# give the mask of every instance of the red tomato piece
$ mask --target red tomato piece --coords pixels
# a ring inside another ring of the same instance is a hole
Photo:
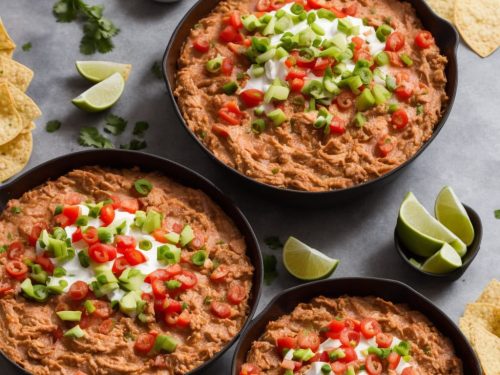
[[[297,344],[297,339],[289,336],[282,336],[284,337],[280,337],[276,340],[276,344],[278,351],[280,355],[283,353],[284,349],[292,349],[296,348]]]
[[[68,291],[68,296],[74,301],[80,301],[86,298],[89,292],[89,289],[88,284],[82,281],[75,281],[70,287]]]
[[[227,138],[229,135],[228,131],[225,128],[225,127],[214,124],[211,129],[212,132],[217,135],[223,138]]]
[[[7,258],[11,260],[21,260],[23,257],[25,252],[24,245],[19,241],[13,241],[9,246],[7,250]]]
[[[347,91],[343,90],[336,98],[336,103],[338,107],[341,111],[344,111],[350,109],[353,105],[355,100],[355,96],[351,91]]]
[[[395,146],[395,139],[387,134],[385,134],[380,137],[377,143],[377,146],[380,153],[383,157],[385,157],[393,150]]]
[[[360,333],[356,331],[349,328],[345,328],[339,335],[339,339],[344,346],[350,346],[354,344],[355,347],[359,342],[361,337],[360,338]]]
[[[157,269],[146,276],[144,281],[148,283],[152,283],[153,281],[158,279],[161,280],[165,281],[169,279],[169,275],[165,269]]]
[[[2,280],[0,283],[0,296],[4,296],[6,294],[10,291],[14,289],[14,287],[10,281],[11,280]]]
[[[155,336],[149,333],[142,333],[138,335],[134,344],[134,349],[138,352],[143,354],[147,354],[153,348],[156,338]]]
[[[325,1],[321,0],[307,0],[307,5],[312,9],[319,9],[323,8],[328,9],[329,7],[329,6]]]
[[[320,343],[320,339],[318,335],[316,333],[308,331],[301,331],[297,336],[297,344],[300,348],[305,349],[309,348],[310,349],[315,352],[319,347]]]
[[[361,321],[360,326],[361,332],[365,338],[369,339],[373,337],[378,334],[381,330],[379,323],[374,319],[370,318],[366,318]]]
[[[358,320],[350,318],[347,318],[343,321],[345,322],[345,326],[352,330],[358,331],[359,333],[360,329],[360,323]]]
[[[116,258],[116,248],[110,245],[106,244],[99,243],[95,243],[89,247],[88,251],[90,258],[94,261],[98,263],[104,263],[112,260]]]
[[[328,324],[328,329],[332,332],[340,332],[345,328],[345,324],[343,320],[339,320],[335,319]]]
[[[337,375],[344,375],[347,369],[347,365],[341,362],[337,361],[332,363],[331,364],[331,370]]]
[[[171,298],[167,298],[164,300],[163,307],[163,311],[167,314],[178,314],[182,312],[182,306],[181,302]]]
[[[320,57],[315,60],[315,63],[313,67],[313,72],[316,76],[320,76],[324,75],[324,71],[329,67],[331,63],[331,59],[329,58]]]
[[[400,355],[395,352],[391,352],[387,358],[389,366],[388,364],[388,368],[390,369],[396,369],[400,361],[401,357]]]
[[[72,242],[77,242],[83,239],[82,230],[81,232],[81,227],[78,227],[76,231],[72,234]]]
[[[423,30],[423,31],[418,32],[415,38],[415,43],[419,48],[424,49],[430,47],[433,43],[434,45],[434,39],[431,33],[428,31]]]
[[[56,225],[57,226],[64,228],[67,226],[71,225],[68,217],[61,213],[55,216],[54,217],[54,222]]]
[[[84,197],[80,194],[75,192],[69,192],[65,194],[63,198],[63,202],[68,205],[76,205],[83,201]]]
[[[219,35],[219,38],[221,42],[227,43],[236,41],[238,37],[238,33],[236,29],[231,25],[226,25],[222,30]]]
[[[386,51],[387,55],[388,53],[390,65],[394,67],[403,67],[403,64],[400,58],[398,53],[394,52]]]
[[[300,78],[295,78],[291,80],[290,84],[290,88],[292,92],[300,93],[302,89],[304,86],[304,80]]]
[[[153,295],[157,298],[165,297],[167,294],[167,288],[164,281],[159,279],[156,279],[151,282],[152,287]]]
[[[131,266],[135,266],[139,264],[146,263],[147,259],[143,253],[141,251],[133,249],[126,252],[125,253],[125,257],[127,261]]]
[[[338,116],[334,116],[329,126],[330,128],[330,133],[337,134],[344,134],[346,130],[345,126],[346,122],[344,119]]]
[[[263,102],[264,98],[264,93],[261,91],[257,89],[247,89],[249,90],[242,91],[240,94],[240,98],[247,107],[255,107],[259,105]]]
[[[20,281],[25,279],[27,277],[28,269],[27,265],[21,261],[19,260],[11,260],[6,263],[5,268],[10,277]]]
[[[220,265],[213,271],[212,272],[210,276],[210,279],[215,282],[221,282],[225,281],[226,276],[228,275],[229,271],[224,265]]]
[[[417,375],[417,374],[413,368],[411,367],[407,367],[402,371],[401,375]]]
[[[228,318],[231,316],[231,310],[230,306],[226,303],[222,302],[214,301],[211,304],[211,309],[212,313],[216,315],[218,317],[223,319]]]
[[[186,309],[185,309],[178,315],[177,322],[177,326],[180,328],[185,328],[189,326],[191,320],[191,316],[188,310]]]
[[[116,276],[120,276],[125,269],[130,265],[124,255],[119,257],[117,257],[112,267],[112,271]]]
[[[256,10],[260,12],[266,12],[272,10],[272,4],[271,0],[259,0],[256,5]]]
[[[112,223],[115,217],[115,212],[112,204],[107,204],[102,207],[102,208],[100,212],[100,218],[104,225],[102,226],[107,226]]]
[[[125,211],[131,213],[135,213],[138,209],[139,211],[139,202],[137,199],[133,198],[129,198],[121,201],[120,208]]]
[[[221,68],[222,73],[227,76],[230,76],[232,73],[234,67],[234,63],[232,59],[229,57],[225,57],[223,60]]]
[[[391,334],[387,333],[379,332],[376,336],[376,342],[379,348],[388,348],[390,347],[393,340],[393,336]]]
[[[109,317],[110,316],[112,311],[110,306],[107,302],[99,300],[93,300],[92,302],[95,308],[95,312],[91,313],[97,317],[105,319]]]
[[[49,253],[47,252],[42,253],[44,254],[38,254],[36,257],[35,262],[41,266],[43,270],[47,272],[48,274],[52,274],[54,270],[55,266],[49,258]]]
[[[118,252],[120,253],[124,253],[129,250],[135,249],[136,245],[136,241],[135,237],[126,235],[117,235],[115,239],[115,244]]]
[[[58,340],[62,339],[64,333],[61,327],[57,326],[59,327],[55,328],[52,332],[52,335],[53,343],[56,343]]]
[[[304,70],[297,68],[293,68],[289,70],[287,74],[286,79],[287,80],[298,78],[302,78],[301,79],[305,78],[307,74],[306,73]]]
[[[399,100],[401,101],[405,101],[409,99],[412,95],[413,91],[412,87],[408,84],[402,84],[395,89],[394,92]]]
[[[114,325],[114,321],[111,319],[106,319],[99,325],[98,329],[99,333],[104,334],[109,334],[112,330]]]
[[[233,26],[236,29],[241,29],[243,26],[239,12],[235,11],[231,13],[231,14],[229,17],[229,24]]]
[[[342,11],[346,16],[355,16],[357,12],[357,4],[355,3],[353,3],[348,6],[343,8]]]
[[[177,281],[181,282],[181,290],[186,290],[192,288],[196,285],[198,280],[196,276],[193,272],[185,270],[182,270],[182,272],[174,277]]]
[[[355,350],[352,346],[348,345],[350,346],[342,346],[341,348],[345,355],[346,356],[339,360],[342,362],[347,363],[357,360],[357,358],[358,358]]]
[[[196,38],[193,42],[193,48],[197,51],[203,53],[209,52],[210,46],[209,42],[205,39],[200,38]]]
[[[246,363],[242,365],[239,375],[260,375],[260,370],[256,365],[248,363]]]
[[[354,45],[354,49],[357,50],[361,49],[363,46],[365,42],[364,39],[361,38],[357,36],[356,36],[351,39],[353,40],[351,40]]]
[[[381,362],[379,358],[374,354],[369,354],[366,359],[365,362],[365,368],[369,375],[378,375],[382,373],[383,367]]]
[[[392,114],[391,118],[391,122],[396,129],[400,130],[405,128],[408,123],[408,117],[407,112],[403,109],[398,109]]]
[[[232,304],[236,305],[240,303],[244,300],[247,295],[245,288],[241,285],[236,283],[232,283],[229,287],[227,294],[227,300]]]
[[[47,224],[43,222],[38,222],[33,225],[32,229],[28,238],[28,243],[32,246],[36,246],[37,241],[41,233],[44,229],[47,229]]]
[[[360,60],[365,60],[369,62],[372,62],[372,57],[369,51],[368,51],[364,49],[358,49],[353,52],[353,60],[356,62]]]
[[[62,214],[68,218],[68,224],[66,225],[71,225],[75,223],[80,213],[80,208],[77,206],[64,206],[63,209]]]
[[[309,69],[313,69],[316,61],[314,58],[310,59],[305,57],[299,56],[301,55],[296,55],[295,60],[296,58],[296,65],[301,68]]]
[[[98,232],[96,228],[92,226],[90,226],[82,233],[82,237],[85,242],[89,245],[92,245],[98,242],[99,240],[98,236]]]
[[[404,35],[399,32],[395,31],[388,36],[386,40],[386,45],[385,50],[388,51],[396,52],[402,49],[405,43],[405,39]]]
[[[242,112],[240,110],[236,102],[226,102],[220,109],[218,113],[219,117],[224,121],[230,125],[236,125],[240,124]]]

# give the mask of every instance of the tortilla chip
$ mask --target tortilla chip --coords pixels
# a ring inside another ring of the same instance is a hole
[[[27,132],[20,135],[10,142],[0,146],[0,181],[4,181],[22,170],[29,160],[32,151],[33,141],[31,132]]]
[[[0,50],[14,50],[16,46],[12,39],[10,37],[1,19],[0,20]]]
[[[467,305],[464,315],[462,319],[467,320],[472,320],[476,321],[484,327],[490,332],[496,335],[496,336],[500,336],[500,306],[496,306],[492,304],[482,303],[474,303]]]
[[[455,2],[454,17],[454,22],[463,38],[472,50],[482,57],[486,57],[495,51],[500,45],[500,22],[497,21],[500,19],[500,8],[498,0],[460,0]]]
[[[24,124],[30,123],[41,116],[41,111],[34,101],[28,96],[23,92],[9,82],[7,82],[8,87],[14,101],[15,107],[18,112],[21,116]]]
[[[8,88],[7,82],[0,82],[0,146],[14,139],[24,128],[22,118],[15,108],[14,100]]]
[[[449,0],[426,0],[430,7],[441,17],[453,23],[454,11],[454,3],[456,2]]]
[[[475,350],[478,356],[485,375],[499,375],[500,363],[500,338],[487,331],[484,327],[477,323],[471,323],[471,343]]]
[[[3,56],[7,58],[12,58],[12,57],[14,50],[15,49],[3,49],[5,50],[0,50],[0,56]]]
[[[34,122],[29,122],[31,123],[25,124],[25,126],[21,132],[21,134],[32,132],[35,128],[36,130],[36,126]]]
[[[0,56],[0,79],[3,78],[10,82],[25,93],[33,77],[33,71],[21,64],[11,59],[7,58],[3,56]]]
[[[496,306],[500,306],[500,281],[493,279],[486,287],[479,298],[476,302],[486,303],[490,303],[496,305]]]

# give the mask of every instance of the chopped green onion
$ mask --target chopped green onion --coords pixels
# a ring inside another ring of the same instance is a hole
[[[300,349],[294,350],[293,357],[294,360],[307,361],[314,357],[314,352],[309,348],[307,349]]]
[[[286,13],[283,9],[279,9],[275,14],[278,19],[279,19],[286,15]]]
[[[302,93],[310,96],[317,99],[324,97],[323,90],[323,84],[321,81],[317,80],[311,80],[301,89]]]
[[[75,224],[78,226],[86,226],[88,225],[89,217],[87,216],[83,216],[83,215],[78,217]]]
[[[142,231],[146,232],[147,233],[151,233],[155,230],[160,228],[161,227],[162,215],[154,210],[151,210],[147,212],[145,220],[142,226]]]
[[[342,19],[338,19],[338,25],[337,27],[338,31],[339,31],[347,35],[351,35],[352,30],[353,26],[352,25],[348,20]]]
[[[273,58],[276,53],[276,49],[274,48],[273,48],[257,56],[255,60],[258,64],[262,64]]]
[[[416,110],[416,114],[418,115],[422,115],[424,112],[424,106],[422,104],[418,104],[420,105],[417,105]]]
[[[324,364],[321,368],[321,372],[324,374],[330,374],[332,370],[331,366],[328,364]]]
[[[98,236],[99,240],[103,243],[111,243],[113,239],[114,231],[112,228],[104,227],[100,227],[96,230],[98,231]]]
[[[341,75],[347,68],[345,63],[338,63],[340,64],[336,64],[333,68],[333,72],[337,75]]]
[[[57,311],[56,314],[61,320],[68,321],[80,321],[82,313],[81,311]]]
[[[183,247],[190,243],[194,238],[194,233],[192,227],[189,225],[185,225],[180,234],[180,243],[181,247]]]
[[[207,60],[206,67],[207,71],[211,72],[209,73],[214,73],[218,72],[221,68],[222,66],[223,58],[220,54],[219,56],[208,61]]]
[[[21,283],[20,287],[26,297],[34,300],[40,302],[44,302],[48,297],[48,291],[46,286],[44,285],[32,285],[31,279],[27,278]]]
[[[287,120],[287,118],[285,114],[280,108],[276,109],[267,114],[267,117],[273,121],[274,126],[278,126],[280,125]]]
[[[396,89],[396,82],[395,78],[389,75],[387,75],[386,78],[386,88],[390,91],[392,92],[393,91]]]
[[[364,111],[370,108],[375,105],[375,99],[370,89],[366,88],[362,91],[362,92],[357,99],[356,103],[356,107],[358,111]]]
[[[316,18],[316,14],[314,12],[310,12],[309,14],[308,12],[307,19],[307,23],[310,25],[315,22]]]
[[[181,249],[177,247],[174,245],[168,244],[164,244],[166,245],[159,246],[157,249],[157,260],[160,261],[164,261],[169,264],[175,264],[180,262],[181,253]]]
[[[321,36],[325,35],[325,31],[322,27],[317,24],[313,22],[310,26],[313,31],[317,34]]]
[[[61,205],[57,205],[55,208],[54,212],[54,216],[55,216],[62,213],[63,209],[63,206]]]
[[[267,51],[269,49],[270,41],[268,38],[264,38],[252,37],[252,49],[253,49],[259,53],[263,53]]]
[[[340,88],[349,87],[354,94],[359,94],[359,88],[363,83],[360,77],[356,75],[357,76],[353,76],[345,78],[338,82],[338,85]]]
[[[322,8],[318,10],[317,13],[318,18],[321,18],[326,19],[330,21],[332,21],[336,18],[335,14],[332,11]]]
[[[237,90],[238,89],[238,85],[235,81],[231,81],[223,85],[222,89],[223,91],[226,95],[230,95],[234,94]]]
[[[290,9],[293,14],[298,15],[304,11],[304,7],[301,5],[297,3],[294,3],[291,7],[291,9]]]
[[[288,98],[289,92],[290,91],[288,87],[281,86],[272,84],[268,89],[265,94],[264,99],[265,103],[270,103],[273,99],[280,100],[285,100]]]
[[[169,280],[165,282],[166,287],[171,290],[173,290],[178,288],[183,284],[177,280]]]
[[[316,107],[316,102],[315,98],[311,97],[309,101],[307,110],[308,112],[313,111],[315,111]]]
[[[79,325],[76,325],[64,333],[63,337],[76,338],[80,338],[84,336],[85,336],[85,332],[81,329]]]
[[[88,314],[92,314],[96,309],[96,308],[92,302],[91,300],[86,300],[83,304]]]
[[[356,373],[353,366],[351,365],[348,366],[348,367],[345,375],[356,375]]]
[[[376,104],[379,105],[384,103],[389,99],[391,98],[391,93],[383,86],[379,84],[375,84],[373,87],[373,95],[375,99]]]
[[[389,57],[387,53],[382,51],[376,55],[374,59],[376,64],[379,66],[389,65]]]
[[[335,46],[332,46],[320,52],[319,55],[321,57],[332,57],[336,59],[337,60],[340,56],[342,52],[339,48]]]
[[[276,56],[278,59],[279,60],[283,58],[284,57],[288,56],[289,54],[284,48],[280,47],[278,47],[276,51]]]
[[[167,353],[171,353],[174,352],[178,344],[178,343],[177,339],[171,336],[167,335],[159,334],[156,338],[154,345],[154,350],[157,351],[162,351]]]
[[[138,245],[141,250],[146,251],[151,250],[152,246],[152,242],[150,240],[146,239],[141,239],[143,240],[140,240]]]
[[[64,240],[67,238],[67,234],[65,230],[63,228],[59,227],[55,227],[53,230],[53,234],[52,235],[55,239],[60,240]]]
[[[405,341],[402,341],[398,343],[393,349],[396,353],[402,356],[406,356],[409,355],[410,350],[410,346],[409,342]]]
[[[262,133],[265,129],[266,125],[264,120],[262,119],[257,119],[253,121],[251,125],[251,128],[254,133],[258,134]]]
[[[266,35],[271,35],[275,33],[274,28],[275,30],[276,20],[277,20],[276,18],[271,16],[265,28],[263,29],[262,34],[263,35],[268,36]]]
[[[251,14],[250,15],[243,17],[242,18],[242,23],[245,29],[251,32],[258,28],[262,26],[262,25],[255,15]]]
[[[147,196],[151,191],[153,187],[153,186],[149,180],[145,179],[139,179],[134,182],[134,184],[135,190],[142,196]]]
[[[314,128],[319,129],[323,128],[326,124],[326,118],[322,116],[318,116],[313,125]]]
[[[81,250],[83,251],[78,252],[78,257],[80,265],[84,268],[88,268],[90,264],[90,259],[87,253],[86,254],[86,250]]]
[[[275,32],[278,34],[280,34],[291,28],[294,25],[292,19],[288,16],[284,16],[280,18],[279,18],[275,25]]]
[[[356,71],[355,74],[359,76],[362,82],[367,85],[371,82],[373,78],[373,74],[369,68],[364,67]]]
[[[386,37],[390,35],[392,31],[392,29],[390,26],[386,24],[383,24],[379,26],[376,31],[376,35],[377,37],[380,42],[384,42],[386,41]]]
[[[309,27],[309,28],[303,30],[297,34],[298,36],[298,43],[300,47],[310,47],[313,41],[316,37],[316,35],[313,30]]]
[[[66,275],[67,274],[65,269],[62,267],[58,266],[54,268],[53,275],[55,277],[61,277]]]
[[[360,112],[357,112],[354,118],[354,122],[355,124],[358,128],[362,128],[366,122],[367,120],[365,116]]]
[[[405,65],[407,66],[411,66],[413,65],[413,61],[410,56],[404,53],[400,55],[400,58]]]
[[[260,107],[256,107],[254,110],[255,115],[260,116],[264,114],[265,112],[265,107],[263,106],[258,106]]]
[[[193,263],[194,264],[198,266],[203,266],[207,257],[207,253],[205,252],[207,251],[199,250],[192,255],[191,259]]]
[[[394,103],[392,104],[390,104],[388,108],[388,112],[391,113],[392,113],[398,110],[399,109],[399,105]]]

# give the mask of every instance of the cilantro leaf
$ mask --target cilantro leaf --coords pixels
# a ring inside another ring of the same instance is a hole
[[[105,117],[106,124],[104,127],[104,131],[111,134],[116,136],[117,135],[121,134],[125,129],[127,125],[127,121],[120,117],[112,114],[110,113]]]
[[[147,143],[143,140],[133,139],[127,144],[121,144],[120,147],[121,149],[134,150],[139,150],[143,149],[147,147]]]
[[[159,61],[155,61],[151,69],[151,71],[156,78],[161,79],[163,78],[161,64]]]
[[[496,219],[500,219],[500,209],[494,211],[494,215]]]
[[[58,130],[61,126],[61,122],[57,120],[52,120],[47,122],[45,128],[48,133],[52,133]]]
[[[136,122],[135,127],[134,125],[133,135],[140,137],[144,137],[146,131],[149,127],[149,125],[147,122],[143,121],[138,121],[140,122]]]
[[[79,140],[79,144],[83,146],[89,147],[102,148],[113,148],[113,145],[109,139],[101,134],[98,129],[92,126],[87,127],[83,127],[80,131]]]
[[[264,278],[266,285],[270,285],[274,279],[278,276],[277,267],[277,260],[275,256],[273,255],[264,255],[263,259],[264,271]]]
[[[31,50],[32,46],[32,43],[30,42],[28,42],[22,45],[22,50],[26,52]]]
[[[278,236],[269,236],[264,239],[264,243],[270,248],[274,250],[280,249],[283,248],[283,244],[279,238]]]
[[[57,22],[69,22],[73,21],[77,18],[80,5],[80,0],[59,0],[54,4],[53,9],[53,13],[56,18]]]

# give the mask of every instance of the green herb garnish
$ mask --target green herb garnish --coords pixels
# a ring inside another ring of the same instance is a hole
[[[17,206],[13,206],[11,209],[11,212],[15,214],[18,214],[22,212],[22,209],[21,208]]]
[[[274,250],[280,249],[284,246],[278,236],[269,236],[264,239],[264,243],[270,248]]]
[[[116,136],[117,135],[121,134],[125,129],[127,125],[127,121],[120,117],[110,113],[106,116],[105,120],[106,124],[104,127],[104,131],[111,134]]]
[[[159,61],[155,61],[151,69],[151,71],[153,74],[157,79],[161,79],[163,78],[161,64]]]
[[[61,122],[57,120],[52,120],[47,122],[45,128],[48,133],[52,133],[58,130],[61,126]]]
[[[494,211],[494,215],[496,219],[500,219],[500,209]]]
[[[83,127],[80,131],[79,138],[79,144],[83,146],[89,147],[102,148],[112,148],[114,147],[110,140],[106,137],[102,135],[96,127],[91,126],[87,127]]]
[[[147,196],[150,192],[152,190],[153,186],[147,179],[139,179],[134,182],[134,183],[135,190],[141,195],[143,196]]]
[[[148,129],[149,128],[149,124],[147,122],[143,121],[138,121],[140,122],[136,122],[133,131],[133,135],[140,137],[144,137],[145,133]]]
[[[120,149],[135,150],[139,150],[143,149],[147,147],[147,143],[143,140],[133,139],[127,144],[122,144],[120,145]]]
[[[32,43],[30,42],[28,42],[22,45],[22,50],[26,52],[31,50],[32,46]]]
[[[277,267],[277,260],[275,256],[273,255],[264,255],[263,261],[264,267],[264,278],[266,285],[270,285],[274,279],[278,276]]]

